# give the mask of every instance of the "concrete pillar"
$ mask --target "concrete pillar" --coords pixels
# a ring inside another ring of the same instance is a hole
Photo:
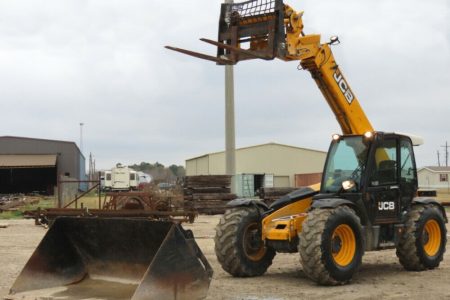
[[[235,131],[234,96],[234,73],[232,65],[226,65],[225,68],[225,161],[226,165],[225,169],[227,175],[233,176],[231,182],[231,192],[234,193],[236,192],[236,186],[235,181],[236,175],[235,146]],[[225,3],[233,3],[233,0],[225,0]]]

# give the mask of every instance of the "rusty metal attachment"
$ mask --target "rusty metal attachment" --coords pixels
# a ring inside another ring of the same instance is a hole
[[[284,57],[286,51],[284,17],[284,5],[282,0],[250,0],[245,2],[233,3],[222,3],[219,23],[218,42],[203,38],[199,40],[217,46],[217,55],[213,56],[175,47],[167,46],[165,48],[175,51],[202,59],[215,62],[219,65],[232,65],[242,60],[257,59],[255,58],[270,60],[279,57]]]
[[[61,208],[49,208],[43,209],[39,208],[36,210],[24,212],[25,217],[34,219],[36,225],[42,225],[46,226],[51,225],[56,218],[64,216],[87,216],[91,217],[95,216],[113,218],[145,218],[155,220],[171,221],[177,223],[181,223],[186,222],[193,223],[198,214],[197,212],[188,207],[185,207],[182,199],[175,195],[170,196],[152,193],[147,191],[133,191],[131,192],[105,192],[103,200],[99,195],[98,208],[91,208],[83,206],[82,198],[78,197]],[[79,209],[78,201],[81,204]],[[75,204],[75,208],[71,207]]]
[[[211,267],[196,243],[191,231],[184,230],[181,225],[162,221],[152,221],[141,219],[121,219],[78,217],[59,217],[55,222],[36,249],[11,288],[9,299],[147,299],[201,299],[206,297],[213,272]]]
[[[49,208],[47,209],[38,209],[29,213],[26,217],[35,219],[35,225],[40,225],[49,226],[53,224],[54,220],[60,217],[95,217],[118,218],[141,218],[153,220],[169,221],[175,223],[194,223],[194,221],[197,216],[197,212],[193,211],[151,211],[135,209],[111,210],[104,210],[83,208],[77,209],[67,209]]]

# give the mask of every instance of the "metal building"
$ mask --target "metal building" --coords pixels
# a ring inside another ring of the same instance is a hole
[[[79,148],[74,142],[43,139],[9,136],[0,136],[0,193],[25,193],[36,192],[49,194],[53,194],[58,181],[57,178],[60,175],[80,180],[86,180],[85,169],[85,159]]]
[[[319,182],[326,157],[327,152],[275,143],[269,143],[237,149],[236,150],[236,193],[240,196],[252,196],[252,192],[257,190],[260,187],[294,187]],[[203,155],[186,160],[186,176],[199,175],[220,175],[225,174],[225,153],[223,151]]]

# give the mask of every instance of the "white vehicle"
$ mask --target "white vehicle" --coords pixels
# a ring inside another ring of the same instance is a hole
[[[138,178],[139,184],[147,184],[151,182],[152,180],[152,179],[151,175],[148,174],[141,171],[138,171],[137,174],[138,174]]]
[[[138,177],[137,172],[131,169],[126,166],[122,166],[121,164],[117,164],[115,168],[113,168],[109,171],[105,171],[104,182],[104,189],[112,191],[123,191],[136,190],[138,186],[139,182],[139,178]]]

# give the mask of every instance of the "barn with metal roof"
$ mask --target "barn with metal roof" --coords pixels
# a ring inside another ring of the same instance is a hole
[[[85,158],[78,147],[74,142],[33,138],[9,136],[0,136],[0,194],[11,193],[29,193],[54,194],[58,180],[58,176],[65,176],[79,180],[85,180]]]
[[[270,143],[257,145],[236,149],[236,192],[239,197],[250,197],[254,196],[257,190],[262,187],[295,187],[304,186],[316,183],[320,181],[323,168],[327,153],[323,151],[287,145],[272,142]],[[225,151],[209,153],[197,157],[191,158],[186,160],[186,176],[201,175],[221,175],[225,174]]]

